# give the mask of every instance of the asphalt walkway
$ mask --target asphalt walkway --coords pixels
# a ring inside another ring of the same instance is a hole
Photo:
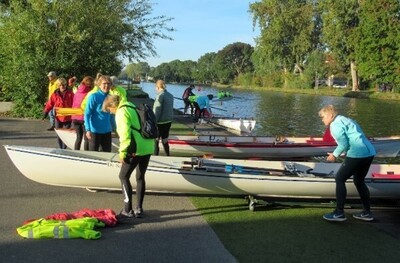
[[[98,240],[91,241],[82,239],[66,240],[30,240],[21,238],[16,232],[16,228],[22,225],[25,220],[42,217],[58,212],[72,212],[85,208],[94,209],[109,208],[118,213],[122,207],[122,197],[120,192],[102,192],[92,193],[82,189],[78,189],[43,185],[29,180],[20,173],[10,160],[5,151],[4,147],[0,147],[0,177],[1,181],[0,192],[0,262],[126,262],[236,262],[235,258],[228,252],[215,234],[192,204],[188,197],[182,196],[147,194],[145,198],[144,205],[146,217],[141,219],[134,219],[132,224],[122,224],[112,227],[101,229],[102,237]],[[49,127],[49,121],[0,118],[0,145],[25,145],[34,146],[57,147],[55,132],[45,130]],[[61,170],[69,167],[60,167]]]

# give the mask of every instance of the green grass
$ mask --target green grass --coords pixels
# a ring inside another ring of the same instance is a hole
[[[373,226],[374,223],[366,223],[355,220],[348,214],[348,221],[340,223],[330,223],[322,219],[322,215],[333,211],[333,206],[328,204],[323,206],[318,204],[302,206],[295,202],[291,204],[277,205],[257,206],[255,212],[251,212],[246,201],[241,198],[203,197],[191,197],[192,202],[215,232],[228,251],[240,262],[366,262],[398,262],[400,257],[400,244],[399,240]],[[171,128],[171,134],[189,135],[193,133],[188,126],[174,121]]]
[[[380,231],[370,223],[366,223],[355,220],[348,214],[348,221],[339,223],[330,223],[322,219],[322,214],[331,212],[333,208],[328,206],[322,207],[305,207],[284,205],[280,206],[259,206],[255,212],[250,211],[246,202],[242,198],[191,197],[193,203],[216,233],[224,245],[239,262],[398,262],[400,255],[400,241],[385,233]]]

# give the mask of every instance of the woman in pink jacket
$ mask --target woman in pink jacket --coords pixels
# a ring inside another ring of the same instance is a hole
[[[80,115],[73,115],[72,118],[73,125],[76,132],[76,139],[74,149],[77,150],[81,149],[82,138],[83,140],[84,138],[84,150],[88,150],[88,140],[85,134],[86,132],[85,130],[83,113]],[[73,100],[72,108],[79,108],[80,110],[82,102],[86,96],[87,96],[88,92],[92,90],[94,85],[94,79],[90,76],[85,76],[78,87]]]

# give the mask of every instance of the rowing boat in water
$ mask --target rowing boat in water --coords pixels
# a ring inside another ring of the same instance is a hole
[[[335,198],[335,181],[333,176],[340,167],[339,163],[266,161],[227,159],[208,159],[181,157],[152,156],[146,174],[146,187],[148,191],[174,193],[225,195],[243,195],[273,197],[314,198]],[[20,172],[29,179],[44,184],[69,187],[120,190],[120,182],[118,178],[120,167],[117,154],[101,152],[78,151],[39,147],[4,145],[6,151],[11,160]],[[400,165],[374,164],[370,168],[366,180],[372,198],[393,199],[400,199]],[[358,193],[350,178],[347,183],[347,198],[358,198]],[[135,180],[133,179],[132,184],[135,188]]]
[[[206,154],[210,154],[215,157],[224,158],[250,158],[273,159],[293,159],[326,156],[328,152],[332,152],[337,145],[333,142],[324,142],[321,137],[290,137],[280,138],[264,136],[223,136],[211,135],[187,136],[171,135],[169,138],[170,151],[172,155],[199,156]],[[390,158],[398,156],[400,151],[400,136],[394,136],[390,137],[382,137],[370,138],[377,152],[376,157]],[[69,148],[73,149],[76,135],[74,130],[64,129],[56,129],[57,134]],[[119,145],[118,138],[113,138],[113,146],[117,147]]]

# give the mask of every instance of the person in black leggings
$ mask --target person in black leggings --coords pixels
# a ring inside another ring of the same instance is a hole
[[[372,221],[374,219],[370,210],[370,195],[369,190],[365,182],[365,178],[368,173],[371,164],[376,153],[375,149],[358,124],[352,119],[339,115],[333,105],[328,105],[319,110],[319,115],[323,123],[330,128],[331,135],[335,139],[337,146],[333,152],[328,154],[327,161],[334,162],[340,155],[345,154],[345,158],[335,177],[336,185],[336,200],[337,198],[336,208],[333,212],[323,216],[324,219],[330,221],[345,221],[346,217],[344,213],[344,208],[347,192],[345,183],[352,175],[354,184],[359,194],[363,207],[363,211],[352,215],[354,218],[365,221]]]

